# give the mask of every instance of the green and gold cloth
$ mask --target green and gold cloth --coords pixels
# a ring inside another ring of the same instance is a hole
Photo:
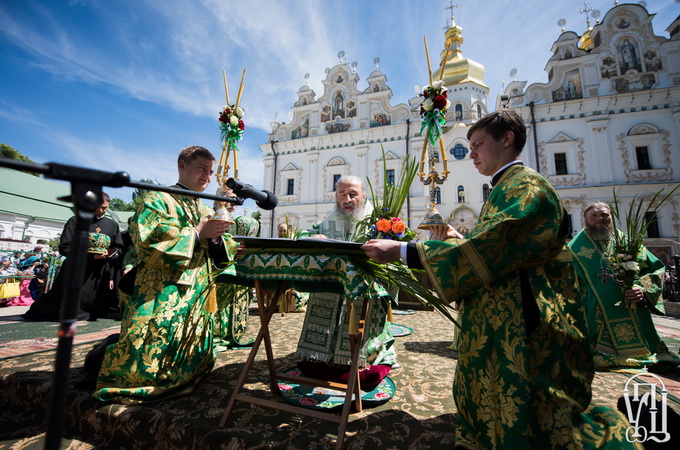
[[[241,347],[249,344],[253,341],[244,341],[249,319],[249,304],[255,300],[251,288],[232,284],[218,283],[217,288],[217,312],[215,313],[214,344],[217,351]],[[228,229],[229,236],[243,236],[256,237],[259,231],[260,225],[256,218],[245,216],[236,216],[233,223]]]
[[[366,282],[366,275],[347,255],[287,253],[290,249],[278,251],[268,249],[269,253],[250,253],[225,270],[218,280],[225,283],[236,282],[249,285],[255,280],[263,280],[265,288],[274,290],[279,281],[287,281],[285,287],[304,292],[314,292],[315,301],[308,304],[303,329],[298,347],[299,356],[340,365],[351,364],[349,340],[350,324],[358,318],[364,298],[369,301],[364,338],[359,359],[360,366],[371,364],[393,364],[395,357],[393,338],[389,332],[385,319],[391,297],[379,282]],[[345,306],[345,298],[349,299],[353,309],[349,312]]]
[[[624,299],[623,286],[613,280],[611,271],[606,260],[606,255],[613,250],[613,240],[602,242],[593,240],[587,230],[583,229],[568,243],[575,258],[577,274],[587,287],[586,303],[591,344],[595,351],[595,362],[597,370],[622,369],[641,369],[645,367],[653,371],[671,370],[680,364],[680,358],[670,353],[656,331],[651,314],[663,314],[662,290],[665,265],[643,246],[636,261],[640,268],[640,273],[633,283],[644,290],[644,301],[626,305]]]
[[[633,448],[625,439],[626,419],[616,410],[591,405],[591,385],[594,375],[592,354],[587,337],[586,318],[569,252],[559,234],[563,210],[556,192],[543,177],[530,168],[514,164],[501,176],[482,209],[478,223],[464,239],[418,243],[417,248],[427,274],[440,296],[448,301],[460,301],[460,344],[453,393],[458,410],[456,445],[477,449],[518,448]],[[538,306],[540,318],[534,331],[528,336],[522,304],[522,278]]]
[[[135,213],[130,230],[138,261],[134,291],[123,306],[120,340],[107,348],[94,396],[103,401],[113,400],[129,404],[191,392],[196,383],[213,368],[215,360],[213,345],[213,316],[205,309],[210,283],[208,274],[211,270],[206,240],[199,240],[195,227],[203,218],[214,214],[212,210],[192,197],[150,191]],[[228,254],[232,257],[237,245],[232,239],[224,239]]]

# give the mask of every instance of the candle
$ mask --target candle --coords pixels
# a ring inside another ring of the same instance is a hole
[[[243,89],[244,85],[244,79],[246,71],[246,67],[245,69],[244,67],[241,80],[234,109],[235,111],[237,107],[238,107]]]
[[[424,42],[428,68],[429,80],[430,85],[432,85],[433,81],[432,77],[431,66],[426,36],[424,36]]]
[[[226,100],[226,105],[228,106],[230,105],[228,88],[227,84],[227,80],[225,71],[223,69],[223,77],[224,85]]]

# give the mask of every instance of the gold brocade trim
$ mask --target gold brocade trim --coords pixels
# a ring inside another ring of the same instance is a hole
[[[462,253],[467,259],[470,265],[484,286],[488,286],[492,281],[492,276],[484,261],[470,241],[464,241],[459,246]]]
[[[165,234],[161,243],[154,249],[147,263],[151,266],[155,265],[160,259],[171,242],[171,239],[174,240],[176,236],[177,232],[173,230]],[[159,192],[159,195],[164,198],[168,206],[169,214],[172,218],[177,218],[176,209],[176,201],[172,196],[163,192]]]

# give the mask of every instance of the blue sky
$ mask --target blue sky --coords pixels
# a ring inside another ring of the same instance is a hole
[[[415,95],[414,86],[427,84],[427,68],[422,38],[426,34],[434,66],[443,48],[444,28],[450,17],[449,2],[441,0],[341,0],[50,0],[46,1],[4,0],[0,2],[0,140],[38,162],[57,162],[112,171],[126,170],[133,179],[151,178],[163,184],[175,183],[177,151],[188,145],[203,145],[219,156],[219,113],[225,102],[221,71],[226,71],[233,102],[244,66],[247,70],[241,104],[245,110],[246,131],[239,147],[239,179],[261,188],[263,171],[258,144],[266,143],[271,121],[288,122],[290,109],[309,72],[308,85],[320,96],[326,68],[339,63],[338,52],[345,51],[347,62],[356,61],[360,89],[364,89],[376,56],[393,92],[392,104],[405,103]],[[456,23],[463,28],[463,55],[485,65],[485,82],[491,89],[489,104],[491,110],[504,82],[510,82],[509,72],[516,67],[518,81],[547,82],[544,70],[553,41],[560,35],[559,18],[567,19],[566,29],[582,34],[586,27],[583,2],[530,0],[459,0],[453,12]],[[648,0],[647,10],[657,14],[653,22],[656,35],[668,37],[665,30],[680,11],[676,0]],[[612,0],[590,0],[587,6],[605,13],[614,5]],[[107,189],[112,196],[130,200],[131,189]],[[255,209],[249,200],[245,207]]]

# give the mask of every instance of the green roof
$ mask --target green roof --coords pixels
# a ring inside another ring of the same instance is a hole
[[[4,168],[0,168],[0,212],[14,215],[32,217],[40,219],[62,222],[66,222],[73,214],[72,203],[60,201],[57,197],[70,195],[71,191],[70,185],[64,184],[38,177],[16,170]]]
[[[0,213],[4,213],[19,216],[23,216],[64,223],[74,215],[73,204],[69,202],[64,202],[56,199],[59,197],[71,195],[71,188],[70,184],[58,182],[38,177],[20,171],[0,167]],[[127,219],[134,213],[113,211],[108,210],[107,215],[118,222],[123,229],[127,229]]]

